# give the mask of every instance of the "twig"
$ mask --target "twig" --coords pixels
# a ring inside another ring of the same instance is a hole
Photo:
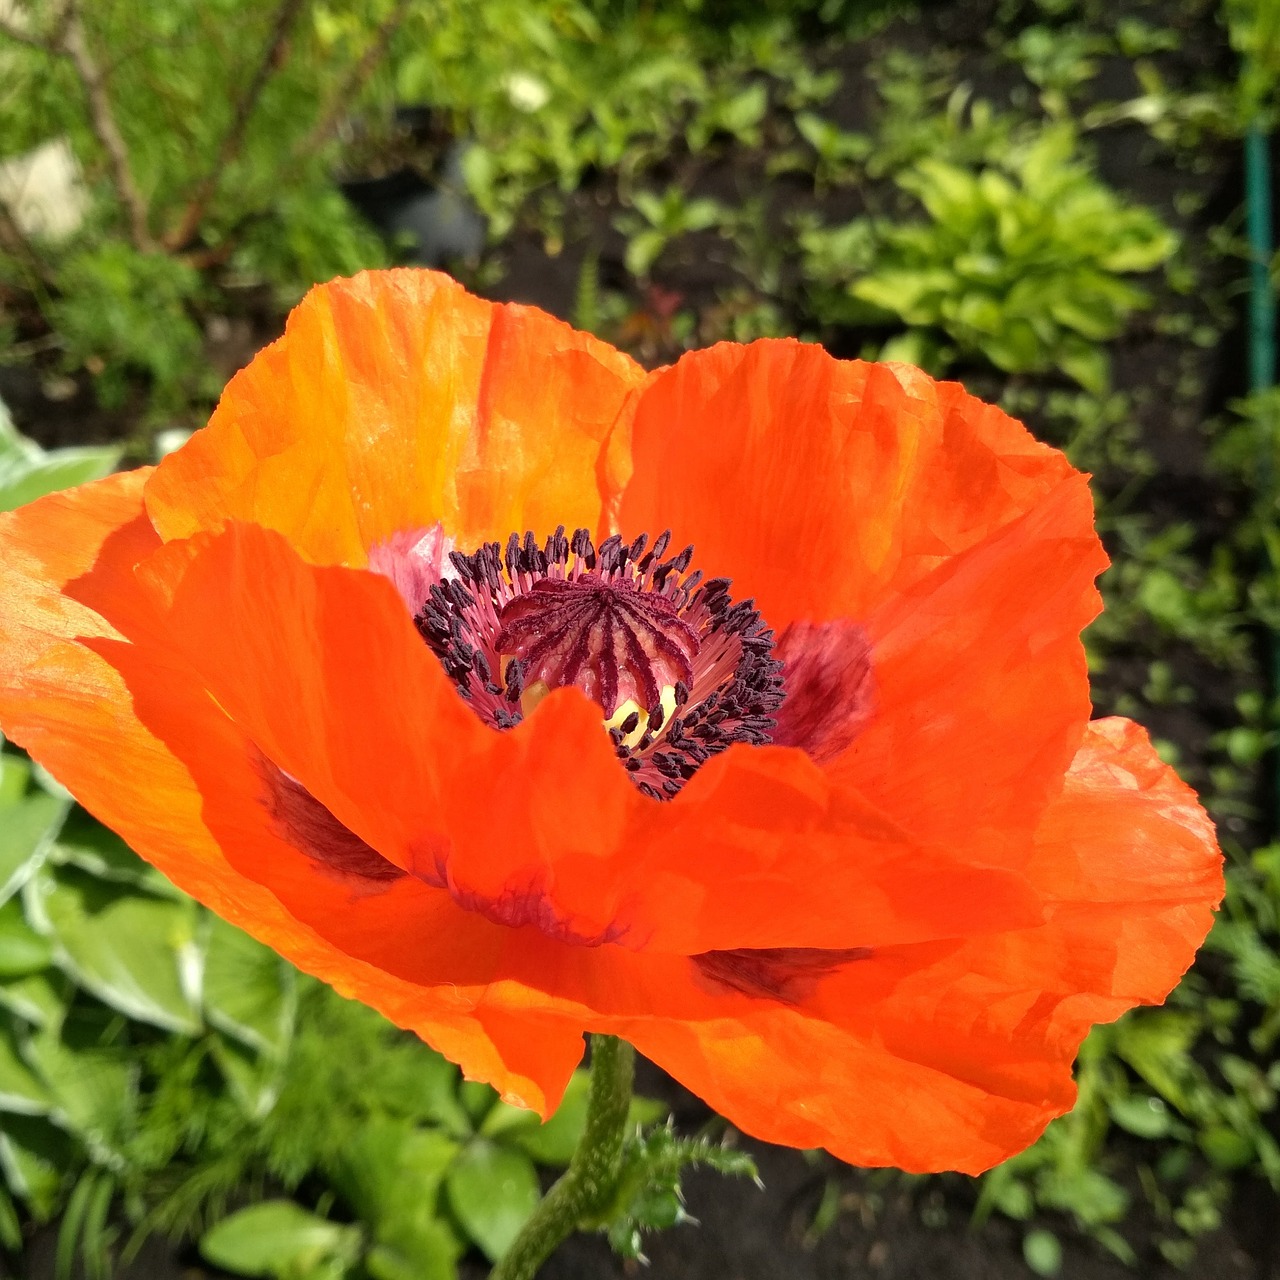
[[[327,142],[382,60],[390,43],[409,11],[413,0],[398,0],[392,11],[377,30],[369,46],[335,93],[331,95],[327,106],[320,119],[295,152],[295,158],[302,158],[318,150]]]
[[[52,52],[49,42],[16,25],[11,19],[0,17],[0,33],[9,39],[27,46],[48,52]]]
[[[67,0],[63,13],[60,48],[72,62],[85,90],[94,132],[107,154],[117,195],[126,212],[133,244],[140,252],[156,248],[148,226],[147,208],[134,180],[126,145],[115,120],[104,78],[88,47],[81,19],[77,0]]]
[[[28,264],[37,263],[39,260],[12,212],[3,198],[0,198],[0,249],[4,249],[15,256],[26,260]]]
[[[220,145],[214,165],[197,186],[176,227],[165,238],[165,246],[172,250],[185,246],[195,233],[215,193],[222,174],[239,149],[250,119],[273,70],[279,65],[290,29],[307,0],[282,0],[277,12],[271,36],[257,70],[235,106],[231,124]]]

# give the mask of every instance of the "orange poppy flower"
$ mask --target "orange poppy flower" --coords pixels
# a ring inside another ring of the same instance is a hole
[[[840,361],[794,340],[715,346],[650,375],[612,348],[531,308],[487,304],[440,274],[399,270],[338,281],[309,293],[278,340],[230,383],[208,427],[163,463],[44,499],[0,520],[0,725],[176,883],[304,968],[411,1029],[509,1099],[547,1114],[558,1102],[589,1030],[621,1035],[748,1133],[871,1165],[978,1171],[1022,1148],[1073,1101],[1071,1060],[1090,1024],[1164,997],[1190,962],[1221,892],[1220,857],[1205,813],[1132,722],[1092,721],[1080,631],[1100,607],[1093,580],[1105,566],[1085,477],[1000,411],[906,366]]]

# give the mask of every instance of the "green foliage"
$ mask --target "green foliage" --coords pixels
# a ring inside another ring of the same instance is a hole
[[[1231,45],[1242,61],[1238,89],[1239,119],[1246,124],[1256,119],[1267,127],[1275,126],[1277,89],[1280,85],[1280,4],[1275,0],[1224,0],[1223,11]]]
[[[809,277],[825,281],[814,302],[824,319],[872,325],[891,316],[916,329],[941,331],[961,354],[983,357],[1008,372],[1063,371],[1088,389],[1100,393],[1107,381],[1107,360],[1099,344],[1118,335],[1132,312],[1148,304],[1147,295],[1122,277],[1155,269],[1171,255],[1177,240],[1150,210],[1125,205],[1075,157],[1076,137],[1069,127],[1059,125],[975,171],[934,158],[922,159],[898,177],[898,186],[918,199],[929,219],[926,224],[864,219],[834,230],[813,227],[801,236]]]
[[[387,262],[393,254],[344,204],[332,177],[408,163],[434,175],[448,136],[471,139],[462,168],[495,240],[581,249],[575,217],[597,200],[626,241],[592,227],[575,294],[575,320],[657,362],[689,343],[798,332],[960,373],[1094,473],[1113,568],[1102,584],[1109,609],[1088,637],[1100,706],[1157,722],[1207,699],[1211,680],[1235,682],[1203,753],[1185,753],[1232,849],[1228,898],[1204,965],[1164,1010],[1140,1011],[1092,1036],[1079,1062],[1080,1104],[1029,1151],[983,1179],[978,1217],[997,1211],[1024,1224],[1023,1256],[1034,1273],[1054,1275],[1073,1230],[1128,1260],[1144,1251],[1143,1221],[1169,1260],[1185,1263],[1241,1178],[1277,1180],[1275,1047],[1280,1038],[1280,859],[1272,846],[1248,851],[1259,763],[1279,737],[1256,667],[1251,628],[1280,629],[1280,399],[1268,392],[1199,432],[1173,422],[1199,388],[1105,384],[1111,345],[1151,303],[1137,276],[1163,267],[1176,307],[1150,319],[1153,336],[1192,347],[1222,341],[1224,313],[1181,315],[1207,289],[1206,250],[1231,244],[1226,229],[1176,244],[1165,222],[1194,210],[1182,192],[1157,216],[1097,177],[1080,139],[1128,122],[1149,131],[1153,164],[1197,173],[1252,114],[1273,115],[1275,4],[1227,0],[1220,17],[1243,67],[1239,83],[1186,82],[1175,30],[1096,0],[1004,0],[982,56],[888,36],[869,63],[878,106],[855,130],[838,122],[856,87],[796,33],[843,29],[860,3],[600,0],[454,0],[412,5],[365,78],[352,81],[394,9],[392,0],[304,6],[234,147],[220,157],[278,11],[271,0],[84,5],[146,211],[150,243],[135,244],[111,167],[68,61],[6,43],[0,50],[0,160],[65,133],[86,176],[90,216],[66,243],[0,247],[0,344],[82,377],[134,421],[196,426],[218,385],[208,366],[208,322],[263,305],[268,327],[312,280]],[[62,1217],[59,1263],[95,1274],[153,1230],[200,1240],[207,1258],[241,1274],[334,1280],[450,1280],[469,1244],[494,1257],[520,1223],[546,1173],[567,1160],[583,1124],[583,1076],[545,1127],[471,1083],[426,1046],[284,967],[273,954],[185,900],[10,750],[0,771],[0,1248],[19,1248],[25,1223]],[[749,1176],[749,1161],[716,1145],[657,1130],[633,1135],[619,1197],[599,1224],[624,1256],[639,1256],[644,1234],[684,1220],[679,1172],[698,1162]],[[1232,527],[1174,517],[1147,501],[1166,449],[1209,435],[1215,480],[1249,498]],[[111,469],[117,450],[41,453],[0,418],[0,508]],[[441,140],[404,156],[388,109],[393,100],[428,103]],[[682,265],[711,256],[734,267],[713,298],[683,297]],[[1124,59],[1138,89],[1129,101],[1103,101],[1103,60]],[[176,237],[207,174],[217,181],[187,236]],[[833,1176],[819,1216],[834,1219],[842,1202]],[[735,199],[722,183],[725,170],[744,176]]]
[[[670,187],[662,196],[646,191],[635,192],[632,203],[640,217],[621,217],[618,228],[628,234],[625,263],[632,275],[645,280],[654,262],[673,239],[712,228],[725,219],[727,212],[717,201],[707,198],[689,200],[678,188]]]
[[[725,1176],[751,1178],[760,1184],[755,1165],[750,1156],[701,1137],[689,1139],[677,1136],[669,1124],[635,1136],[624,1149],[622,1171],[614,1202],[602,1217],[612,1248],[624,1258],[643,1260],[642,1246],[645,1233],[667,1229],[688,1221],[681,1189],[682,1174],[689,1168],[708,1167]]]
[[[323,1276],[340,1277],[356,1258],[360,1233],[354,1228],[340,1226],[287,1200],[271,1200],[247,1207],[219,1223],[201,1238],[201,1253],[209,1263],[239,1275],[280,1280],[309,1280]]]
[[[167,254],[139,252],[118,240],[71,252],[61,264],[58,279],[59,297],[49,305],[48,319],[64,338],[68,368],[97,368],[97,391],[102,404],[117,408],[125,402],[132,378],[140,373],[150,379],[152,401],[158,413],[172,412],[203,391],[207,396],[216,390],[201,362],[202,338],[192,312],[202,284],[198,273],[189,265]]]
[[[122,450],[116,447],[66,448],[50,453],[18,434],[2,401],[0,401],[0,511],[12,510],[42,495],[102,477],[110,472],[118,462]],[[4,873],[0,869],[0,885]]]

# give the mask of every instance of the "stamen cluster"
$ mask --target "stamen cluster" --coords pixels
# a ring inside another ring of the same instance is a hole
[[[774,636],[750,601],[733,602],[728,578],[704,580],[701,571],[690,572],[692,546],[667,559],[669,531],[650,543],[644,533],[628,544],[614,534],[596,548],[586,528],[567,536],[563,525],[540,546],[531,532],[483,545],[470,555],[450,552],[450,572],[433,586],[415,624],[462,694],[485,721],[498,729],[512,728],[552,688],[574,685],[600,704],[616,753],[642,793],[656,799],[672,798],[705,760],[736,743],[769,743],[783,697],[782,664],[773,657]]]

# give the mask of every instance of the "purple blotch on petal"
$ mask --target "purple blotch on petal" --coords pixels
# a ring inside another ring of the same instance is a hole
[[[326,871],[368,891],[380,890],[407,874],[375,850],[337,819],[326,806],[310,794],[303,785],[263,756],[259,756],[258,771],[264,782],[264,804],[278,835]]]
[[[795,947],[791,948],[746,948],[705,952],[690,957],[701,976],[715,987],[734,991],[744,995],[791,1004],[799,1003],[810,996],[820,981],[848,963],[868,959],[873,953],[871,949],[862,947],[831,949]]]
[[[874,686],[870,644],[862,627],[848,619],[819,623],[793,622],[778,639],[774,656],[782,661],[785,698],[776,715],[777,725],[771,738],[776,745],[801,747],[819,764],[835,758],[849,747],[871,716],[874,706]]]

